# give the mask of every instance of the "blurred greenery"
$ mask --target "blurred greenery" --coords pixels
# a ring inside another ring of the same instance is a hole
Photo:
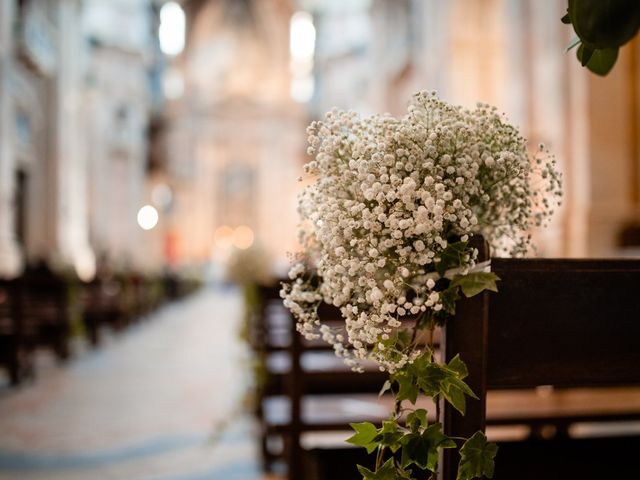
[[[569,0],[567,13],[562,19],[563,23],[572,25],[577,36],[577,40],[572,41],[568,49],[578,46],[576,54],[580,63],[594,73],[603,76],[609,73],[617,61],[619,48],[631,40],[637,33],[640,26],[640,1],[636,0]]]

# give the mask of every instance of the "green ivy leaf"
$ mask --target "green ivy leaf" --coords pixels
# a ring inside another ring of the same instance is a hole
[[[397,341],[396,345],[398,349],[402,351],[406,349],[411,342],[413,334],[412,330],[407,328],[408,329],[403,329],[397,330],[396,335],[396,341]]]
[[[478,431],[464,443],[460,450],[461,459],[458,468],[457,480],[470,480],[484,477],[493,478],[495,464],[494,459],[498,451],[498,446],[494,443],[489,443],[484,433]]]
[[[460,379],[465,379],[468,375],[468,370],[465,363],[461,359],[459,354],[455,354],[457,355],[448,363],[448,367],[453,370],[457,373]]]
[[[415,381],[415,377],[408,372],[400,372],[393,375],[393,379],[398,385],[398,392],[396,398],[397,401],[409,400],[412,404],[416,404],[419,388]]]
[[[395,466],[393,458],[390,458],[374,472],[362,466],[358,465],[357,467],[364,480],[400,480],[404,478],[397,470]]]
[[[447,372],[445,367],[435,363],[431,363],[421,370],[417,382],[420,389],[427,395],[431,397],[435,400],[442,394],[445,388],[445,383],[449,374]]]
[[[568,12],[575,32],[583,41],[598,49],[619,48],[633,38],[637,33],[640,26],[640,3],[636,0],[568,0]]]
[[[460,358],[456,355],[451,361],[449,365],[443,365],[435,363],[430,363],[418,372],[417,381],[420,388],[426,395],[430,396],[436,400],[440,396],[444,397],[455,408],[463,414],[466,412],[466,402],[465,395],[478,399],[470,388],[463,380],[468,374],[466,367]]]
[[[472,297],[486,290],[497,292],[496,282],[501,279],[494,273],[492,272],[476,272],[465,275],[457,275],[451,282],[450,287],[460,287],[463,293],[467,297]]]
[[[417,378],[431,361],[431,351],[427,351],[413,361],[413,363],[407,366],[401,370],[391,375],[392,382],[396,382],[398,386],[398,392],[396,396],[397,401],[409,400],[413,405],[416,402],[419,389]]]
[[[417,433],[420,428],[426,428],[428,424],[427,415],[427,411],[424,409],[417,409],[407,415],[406,424],[412,433]]]
[[[423,469],[427,469],[433,472],[436,468],[438,460],[439,449],[444,448],[455,448],[456,444],[452,439],[442,433],[440,422],[426,428],[421,434],[417,433],[408,434],[403,439],[403,446],[401,464],[404,467],[414,464]]]
[[[429,446],[425,444],[420,434],[416,433],[412,433],[405,436],[403,443],[403,446],[401,458],[401,466],[406,467],[415,464],[424,469],[428,463],[429,455]]]
[[[377,431],[377,435],[373,438],[373,442],[388,448],[394,453],[401,447],[400,441],[404,434],[398,430],[398,425],[395,420],[390,420],[388,421],[384,421],[382,427]]]
[[[581,43],[576,53],[578,59],[583,67],[586,66],[593,55],[595,51],[595,49],[583,43]]]
[[[596,49],[592,50],[583,43],[578,49],[577,56],[583,66],[585,66],[592,72],[598,75],[603,76],[607,75],[616,63],[618,55],[618,48],[600,49]]]
[[[432,424],[424,431],[422,436],[425,441],[426,442],[433,447],[429,453],[429,459],[426,467],[432,472],[436,470],[438,459],[438,449],[445,449],[454,448],[457,446],[454,440],[449,437],[442,432],[442,427],[440,423]]]
[[[448,402],[457,410],[464,416],[466,413],[466,401],[465,396],[463,391],[457,388],[450,388],[449,390],[444,392],[443,395]]]
[[[459,242],[449,243],[440,255],[440,260],[436,265],[436,271],[443,277],[446,271],[446,270],[459,267],[462,263],[465,255],[468,251],[467,248],[468,242],[464,241]]]
[[[349,443],[366,448],[368,453],[372,453],[378,446],[374,439],[377,435],[378,431],[372,423],[368,422],[362,422],[358,423],[349,423],[356,433],[345,441]]]
[[[460,298],[459,291],[459,286],[452,283],[448,288],[438,293],[441,302],[443,306],[443,310],[447,313],[451,315],[455,315],[456,309],[456,301]]]

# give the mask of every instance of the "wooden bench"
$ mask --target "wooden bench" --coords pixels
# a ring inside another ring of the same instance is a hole
[[[456,317],[447,324],[444,342],[446,359],[459,352],[469,369],[468,383],[479,397],[480,401],[469,401],[466,416],[462,417],[446,406],[444,424],[449,435],[469,436],[489,423],[538,425],[538,438],[501,444],[496,463],[495,479],[528,478],[560,479],[633,478],[638,476],[633,455],[624,457],[640,445],[640,436],[578,439],[571,429],[583,422],[629,421],[640,418],[640,347],[640,260],[503,259],[493,259],[491,268],[501,279],[498,293],[484,294],[461,302]],[[458,455],[448,451],[444,458],[443,480],[456,479]],[[537,387],[546,394],[539,398],[522,399],[514,404],[514,392]],[[506,399],[511,398],[511,403],[491,406],[491,389]]]
[[[360,420],[379,420],[387,415],[392,405],[389,397],[378,400],[377,395],[387,376],[372,365],[363,373],[355,373],[335,356],[332,348],[321,340],[307,342],[295,329],[295,324],[289,312],[283,306],[279,293],[280,287],[260,288],[258,313],[253,318],[248,334],[249,340],[260,360],[263,370],[263,376],[256,395],[256,413],[261,426],[261,443],[265,469],[269,470],[275,460],[284,458],[290,479],[302,479],[302,453],[301,437],[307,432],[326,432],[349,429],[349,422]],[[323,305],[319,312],[324,321],[342,323],[339,311],[334,307]]]
[[[108,327],[114,330],[121,330],[126,324],[126,320],[125,313],[120,296],[122,288],[121,282],[114,276],[105,276],[103,277],[97,277],[91,281],[83,284],[83,317],[90,343],[94,346],[100,345],[101,339],[101,332],[104,327]]]
[[[11,385],[17,385],[33,374],[32,354],[34,345],[27,341],[23,331],[18,300],[19,296],[19,281],[15,280],[0,280],[0,365],[6,369]]]
[[[488,437],[499,443],[500,449],[496,463],[495,479],[570,479],[635,478],[634,453],[640,446],[640,297],[640,260],[537,260],[493,259],[491,268],[502,278],[498,293],[486,294],[461,302],[456,318],[449,322],[443,341],[445,358],[460,353],[470,369],[469,383],[482,400],[468,400],[465,418],[445,407],[445,429],[452,435],[469,436],[479,429],[486,429]],[[365,451],[340,444],[305,451],[307,480],[359,478],[354,464],[372,464]],[[455,479],[459,457],[457,453],[444,459],[444,480]]]
[[[44,263],[27,270],[17,281],[16,300],[17,304],[16,311],[17,318],[20,324],[21,334],[24,341],[38,347],[43,347],[52,351],[59,360],[65,360],[70,356],[69,341],[71,332],[68,282],[53,272]]]

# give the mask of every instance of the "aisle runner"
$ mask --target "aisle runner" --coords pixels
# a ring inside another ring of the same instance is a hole
[[[237,415],[247,380],[246,352],[237,335],[241,312],[240,296],[236,292],[207,289],[182,302],[166,307],[149,319],[117,338],[100,351],[90,353],[63,369],[54,369],[41,376],[36,383],[16,391],[4,391],[0,396],[0,480],[79,480],[110,479],[145,480],[256,480],[260,478],[250,418]],[[230,418],[237,418],[223,430],[215,428]]]

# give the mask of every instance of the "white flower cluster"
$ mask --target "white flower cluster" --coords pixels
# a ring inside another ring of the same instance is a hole
[[[295,264],[290,273],[292,282],[283,289],[284,302],[297,318],[299,331],[309,338],[321,336],[333,345],[337,353],[354,364],[358,359],[373,358],[384,369],[394,371],[412,360],[420,352],[400,351],[392,341],[404,317],[417,316],[429,310],[439,312],[443,307],[433,274],[441,254],[450,242],[468,239],[471,234],[480,233],[499,251],[507,249],[516,256],[527,252],[530,240],[529,227],[541,224],[552,212],[552,197],[560,194],[560,177],[554,167],[554,161],[543,148],[530,161],[524,138],[491,107],[481,104],[473,111],[447,104],[433,93],[421,92],[413,96],[406,115],[400,119],[386,115],[360,118],[355,112],[332,110],[323,122],[313,122],[308,129],[310,154],[315,158],[304,166],[306,173],[314,176],[316,181],[301,193],[299,209],[304,225],[300,238],[306,253],[315,263],[314,280],[309,279],[309,268],[302,263]],[[341,332],[322,324],[315,312],[321,301],[340,307],[346,326]],[[474,251],[469,249],[462,260],[463,271],[474,266]]]

